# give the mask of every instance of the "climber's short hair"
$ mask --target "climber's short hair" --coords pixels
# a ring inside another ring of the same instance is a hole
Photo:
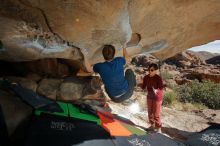
[[[115,52],[115,47],[111,45],[104,45],[102,52],[103,56],[105,60],[110,60],[114,58]]]

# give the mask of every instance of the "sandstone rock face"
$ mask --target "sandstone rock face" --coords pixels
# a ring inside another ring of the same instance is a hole
[[[78,84],[71,82],[65,82],[67,83],[62,83],[60,87],[60,92],[61,96],[60,96],[62,100],[67,101],[71,101],[75,100],[80,99],[80,98],[82,94],[82,90],[84,86],[83,84]]]
[[[20,77],[8,76],[9,77],[5,77],[12,82],[14,82],[19,83],[22,87],[33,91],[36,92],[37,86],[38,86],[36,82],[30,79],[28,79]]]
[[[74,100],[83,99],[89,99],[90,97],[97,98],[101,96],[101,82],[99,77],[78,78],[75,77],[66,77],[62,83],[61,82],[60,89],[60,94],[59,96],[60,100],[70,101]]]
[[[57,92],[59,92],[59,88],[61,83],[61,80],[57,79],[43,79],[39,84],[38,88],[37,89],[37,93],[51,99],[56,100],[57,96]]]
[[[27,68],[25,69],[29,71],[27,72],[31,72],[46,76],[53,76],[60,77],[66,75],[70,74],[69,73],[69,69],[67,65],[60,63],[61,62],[57,60],[59,59],[54,58],[54,59],[49,58],[51,59],[44,59],[33,61],[32,61],[21,63],[19,63]]]
[[[57,77],[62,77],[70,75],[74,75],[78,70],[81,66],[81,64],[79,61],[77,62],[73,60],[61,59],[54,58],[50,58],[48,59],[43,59],[31,61],[21,62],[12,62],[4,61],[0,60],[0,68],[1,68],[0,72],[0,76],[24,76],[28,78],[30,78],[37,81],[38,82],[41,77],[39,76],[50,77],[54,77],[59,78]]]
[[[62,58],[81,61],[82,57],[78,48],[85,48],[89,53],[89,57],[92,63],[102,60],[101,51],[101,47],[105,44],[112,44],[119,48],[122,44],[131,40],[129,45],[136,45],[141,43],[143,47],[141,51],[139,47],[132,47],[128,49],[131,54],[143,52],[153,53],[157,57],[161,59],[167,58],[190,47],[206,43],[220,38],[220,22],[219,18],[220,8],[220,1],[216,0],[209,1],[205,0],[166,0],[162,1],[158,0],[150,0],[146,2],[146,0],[132,0],[128,1],[120,0],[114,1],[106,0],[100,1],[98,0],[94,1],[86,0],[82,1],[78,0],[67,0],[63,1],[59,0],[0,0],[0,25],[0,38],[1,42],[0,53],[0,58],[5,60],[16,61],[23,61],[40,59],[45,58]],[[121,55],[122,51],[118,48],[116,56]]]

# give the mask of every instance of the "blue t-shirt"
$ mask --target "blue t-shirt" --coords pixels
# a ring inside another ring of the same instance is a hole
[[[124,66],[126,62],[124,58],[122,57],[116,57],[115,59],[109,62],[98,63],[93,66],[93,68],[94,72],[99,73],[102,79],[108,94],[111,97],[115,97],[121,95],[126,92],[128,91],[128,83],[124,76]]]

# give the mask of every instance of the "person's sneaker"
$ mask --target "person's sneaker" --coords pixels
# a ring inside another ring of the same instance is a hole
[[[155,128],[155,132],[160,133],[162,133],[161,128],[160,126],[159,128]]]
[[[150,131],[154,131],[155,130],[155,126],[154,125],[150,125],[152,126],[148,127],[149,132]]]

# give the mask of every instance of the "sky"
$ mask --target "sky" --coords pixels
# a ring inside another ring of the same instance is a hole
[[[191,50],[196,52],[201,51],[205,51],[215,53],[220,53],[220,40],[215,40],[217,41],[214,41],[204,45],[193,47],[188,50]]]

